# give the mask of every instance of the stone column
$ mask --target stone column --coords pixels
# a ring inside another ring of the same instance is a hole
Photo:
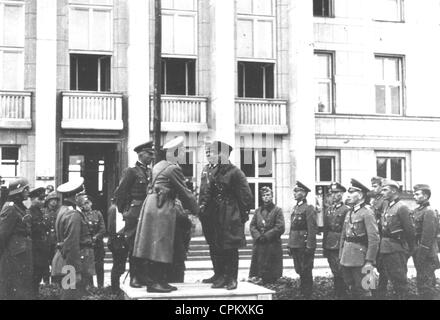
[[[215,131],[215,139],[224,141],[235,148],[236,144],[235,133],[235,92],[236,76],[235,72],[236,68],[235,49],[235,1],[210,0],[211,40],[211,105],[213,120],[213,128]],[[236,152],[230,155],[233,162]]]
[[[39,0],[36,5],[37,16],[36,41],[36,74],[35,107],[36,109],[34,122],[36,135],[35,144],[35,164],[36,182],[35,186],[43,186],[49,184],[55,185],[56,155],[56,119],[57,59],[57,0]]]
[[[130,166],[134,165],[137,160],[137,156],[133,149],[138,145],[150,139],[150,103],[149,99],[150,79],[150,70],[149,66],[150,60],[149,44],[150,34],[150,1],[127,1],[128,11],[129,35],[128,51],[127,55],[128,63],[128,141],[127,145],[128,149],[128,161]]]
[[[290,140],[291,166],[292,170],[291,179],[292,187],[296,179],[299,180],[309,187],[313,191],[309,194],[308,201],[310,204],[315,205],[315,198],[314,200],[315,188],[315,123],[314,104],[316,100],[314,91],[313,66],[314,51],[313,14],[312,1],[289,1],[289,64],[290,68],[289,99],[290,103],[289,122],[291,135]]]

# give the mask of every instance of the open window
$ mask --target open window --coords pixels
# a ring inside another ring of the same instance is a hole
[[[70,59],[70,90],[87,91],[99,91],[106,92],[111,91],[111,56],[94,55],[86,54],[71,54]]]
[[[195,81],[196,66],[195,59],[166,58],[162,58],[162,94],[173,95],[196,95],[196,79]]]
[[[238,96],[244,98],[260,98],[267,99],[274,98],[274,63],[242,62],[238,62]]]

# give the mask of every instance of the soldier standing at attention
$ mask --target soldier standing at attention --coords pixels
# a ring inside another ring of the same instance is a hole
[[[378,292],[380,298],[386,296],[388,281],[390,280],[399,300],[404,300],[407,296],[408,291],[407,268],[407,262],[414,248],[414,228],[411,220],[409,208],[400,201],[400,188],[397,182],[390,180],[383,180],[382,189],[383,198],[387,201],[381,221],[381,239],[378,258],[378,269],[380,274]]]
[[[61,300],[73,300],[80,299],[85,292],[88,278],[95,274],[92,241],[87,221],[83,213],[78,210],[76,203],[76,196],[83,191],[84,178],[80,178],[68,182],[59,186],[56,190],[63,195],[63,201],[56,220],[57,250],[52,263],[52,277],[64,278],[67,275],[72,276],[71,272],[74,272],[76,284],[74,288],[69,286],[62,285],[62,289]],[[72,270],[63,270],[66,266],[75,268]],[[59,281],[63,284],[63,281]]]
[[[380,226],[382,214],[383,214],[386,204],[386,200],[385,200],[381,191],[382,191],[382,184],[384,179],[380,177],[373,177],[371,180],[372,188],[370,192],[370,204],[375,215],[376,220],[378,224],[379,230],[380,231],[381,226]]]
[[[346,214],[351,209],[342,202],[343,195],[347,190],[340,183],[335,182],[330,185],[330,191],[332,195],[333,204],[327,209],[324,218],[324,227],[323,246],[324,256],[327,258],[329,265],[334,277],[334,284],[335,296],[338,298],[342,298],[346,296],[346,286],[342,274],[342,268],[339,261],[340,239]]]
[[[142,205],[147,195],[147,188],[151,181],[151,170],[148,166],[152,163],[155,157],[153,141],[151,141],[137,146],[134,150],[138,155],[138,160],[135,167],[131,167],[124,170],[122,176],[120,183],[115,192],[115,196],[116,202],[119,212],[123,213],[125,224],[124,232],[126,239],[128,249],[130,281],[130,287],[139,288],[147,284],[148,281],[147,276],[148,262],[133,256],[133,249],[139,217]]]
[[[45,223],[48,228],[48,239],[49,251],[48,262],[50,267],[53,258],[55,254],[57,239],[56,241],[55,224],[58,212],[60,207],[59,204],[60,200],[56,192],[54,191],[49,193],[46,198],[44,203],[45,205],[43,211]],[[47,277],[42,279],[47,283],[50,281]]]
[[[38,295],[40,282],[44,278],[48,279],[50,262],[50,245],[49,240],[50,230],[50,226],[44,216],[43,210],[45,194],[45,188],[41,187],[30,191],[29,195],[31,199],[32,203],[29,209],[29,211],[32,217],[32,232],[31,239],[32,237],[33,267],[33,286],[35,295]]]
[[[315,210],[313,206],[307,203],[307,195],[311,190],[299,181],[297,181],[294,190],[294,197],[297,202],[291,216],[291,225],[288,246],[290,254],[293,257],[295,272],[300,275],[300,291],[304,298],[308,299],[312,295],[313,285],[313,276],[312,274],[316,244],[316,234],[318,230]]]
[[[95,268],[98,288],[102,288],[104,284],[104,260],[105,252],[103,238],[105,234],[106,230],[104,221],[102,213],[98,210],[92,210],[93,203],[89,196],[85,195],[81,195],[77,200],[78,205],[81,209],[84,214],[87,221],[92,238],[94,254],[95,264]],[[93,278],[88,280],[89,284],[93,286]]]
[[[197,215],[199,209],[195,197],[185,184],[185,179],[181,168],[178,164],[178,158],[183,154],[185,150],[183,137],[179,137],[169,142],[163,146],[164,154],[159,155],[160,161],[153,168],[153,179],[149,189],[147,197],[142,207],[134,245],[134,256],[151,261],[149,273],[152,282],[147,285],[147,292],[168,293],[178,289],[167,283],[167,272],[174,261],[175,235],[177,214],[176,201],[176,197],[180,200],[184,209],[188,209],[190,213]]]
[[[213,236],[213,232],[215,220],[212,216],[214,209],[212,206],[215,202],[211,202],[205,210],[204,215],[199,217],[201,223],[204,236],[209,246],[209,251],[213,267],[214,275],[207,279],[202,280],[203,283],[212,283],[219,279],[221,275],[219,271],[218,264],[216,258],[217,256],[215,252],[215,244]],[[201,200],[206,197],[206,193],[208,189],[208,185],[211,180],[215,174],[218,168],[218,163],[215,163],[212,158],[210,149],[211,143],[205,143],[205,152],[208,163],[203,169],[201,177],[199,199],[199,205],[201,205]]]
[[[431,196],[431,188],[427,185],[419,184],[414,186],[414,198],[419,206],[413,211],[413,218],[415,226],[415,247],[413,259],[417,274],[416,280],[418,293],[423,300],[432,300],[435,296],[436,292],[435,287],[435,270],[440,268],[440,263],[438,257],[438,245],[436,239],[438,222],[438,218],[434,210],[430,205],[429,200]]]
[[[341,236],[340,259],[344,280],[350,291],[350,297],[356,299],[372,296],[369,288],[363,287],[362,281],[368,274],[368,270],[372,271],[375,263],[380,241],[377,224],[373,212],[366,203],[366,199],[369,192],[368,188],[353,178],[351,181],[352,186],[348,190],[347,204],[351,207],[346,216]]]
[[[29,196],[29,187],[28,180],[24,178],[17,178],[9,183],[9,194],[7,200],[0,213],[0,300],[31,300],[35,297],[32,285],[32,250],[31,229],[31,217],[23,203]]]

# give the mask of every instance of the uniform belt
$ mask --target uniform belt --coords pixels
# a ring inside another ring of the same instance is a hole
[[[355,237],[349,237],[345,238],[345,241],[350,243],[354,243],[366,245],[368,242],[368,238],[365,234],[365,236]]]
[[[306,231],[307,233],[308,229],[302,228],[297,228],[293,226],[292,229],[294,231]]]
[[[144,200],[133,200],[129,203],[132,205],[141,205],[142,204]]]
[[[93,248],[93,244],[91,243],[86,243],[84,244],[80,244],[80,249],[83,249],[87,248],[91,249]]]
[[[387,238],[397,240],[401,240],[401,238],[403,230],[398,230],[394,232],[390,232],[389,230],[385,230],[384,232],[383,230],[383,238]]]

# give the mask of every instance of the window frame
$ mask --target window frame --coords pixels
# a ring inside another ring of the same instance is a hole
[[[183,96],[188,97],[192,97],[197,96],[198,90],[197,91],[198,86],[198,82],[197,81],[198,77],[197,72],[197,67],[198,59],[194,58],[188,58],[176,57],[162,56],[161,63],[165,63],[161,68],[163,84],[162,88],[163,92],[162,94],[164,95],[168,95],[168,96],[172,95],[177,96],[174,94],[167,93],[167,66],[165,62],[169,59],[181,60],[185,61],[185,93]],[[194,95],[190,95],[189,92],[189,72],[188,63],[192,60],[194,64]],[[178,96],[182,96],[183,95],[176,95]]]
[[[391,179],[391,176],[388,176],[388,174],[391,174],[391,170],[390,159],[402,159],[403,163],[402,172],[401,171],[403,181],[397,181],[401,186],[403,190],[401,191],[411,190],[411,184],[410,182],[411,178],[411,152],[407,151],[383,151],[375,150],[375,169],[376,167],[375,173],[377,173],[377,163],[378,159],[383,158],[387,159],[387,177],[382,177],[384,178]]]
[[[329,14],[328,16],[320,15],[315,15],[314,12],[314,7],[313,10],[313,17],[318,18],[335,18],[335,1],[333,0],[327,0],[330,2],[329,7]],[[320,0],[323,1],[325,0]]]
[[[24,65],[25,61],[24,54],[25,39],[26,17],[26,5],[25,1],[16,1],[0,0],[0,19],[3,19],[5,14],[4,9],[6,5],[11,5],[15,7],[21,7],[22,28],[20,36],[21,40],[19,45],[8,45],[4,43],[3,34],[4,34],[3,23],[0,23],[0,90],[5,90],[22,91],[24,88],[24,74],[25,70]],[[19,68],[17,71],[17,85],[13,90],[5,86],[6,82],[3,75],[3,61],[5,53],[14,53],[18,55],[18,62]]]
[[[335,62],[336,60],[335,55],[336,57],[336,51],[320,50],[315,50],[313,55],[325,55],[329,57],[329,62],[328,69],[329,67],[330,78],[327,79],[314,77],[316,95],[318,92],[317,85],[321,83],[325,80],[325,82],[330,84],[330,91],[329,89],[330,94],[329,103],[330,103],[329,110],[325,112],[321,112],[315,109],[316,114],[336,114],[336,82],[335,78],[336,72],[336,66]],[[318,106],[315,107],[318,108]]]
[[[113,3],[109,5],[82,4],[69,3],[69,13],[68,17],[69,21],[69,44],[68,42],[69,49],[69,53],[87,54],[93,52],[97,54],[112,55],[114,48],[114,11],[114,7]],[[88,42],[87,49],[83,49],[73,48],[71,44],[70,36],[72,31],[71,26],[71,19],[72,11],[77,9],[88,10],[88,16],[89,26],[87,35],[88,37]],[[109,20],[110,18],[109,42],[109,46],[108,50],[96,49],[93,46],[90,35],[93,34],[94,24],[93,11],[106,11],[110,13]]]
[[[340,150],[325,150],[319,149],[315,151],[315,186],[323,186],[327,187],[332,181],[340,181],[341,179],[341,173],[340,154]],[[321,158],[332,158],[333,160],[332,180],[330,181],[320,181],[320,172],[319,159]]]
[[[112,63],[113,55],[109,54],[102,54],[95,52],[90,52],[86,53],[82,52],[81,53],[73,52],[69,52],[69,71],[72,72],[72,65],[70,65],[71,60],[73,55],[80,55],[97,56],[98,63],[97,70],[97,91],[83,90],[78,90],[78,58],[76,61],[76,75],[75,77],[76,81],[75,85],[76,89],[72,89],[72,85],[70,82],[69,85],[70,91],[88,92],[111,93],[113,88],[113,76]],[[101,66],[103,58],[109,58],[110,60],[109,69],[110,73],[110,77],[109,90],[105,91],[101,90],[102,79],[101,78]],[[71,78],[69,72],[69,82]]]
[[[380,70],[375,70],[374,91],[374,114],[380,116],[393,116],[402,117],[406,115],[406,96],[405,73],[405,56],[396,54],[374,54],[374,64],[376,69],[377,61],[378,59],[382,59],[382,74],[385,71],[383,62],[387,60],[396,60],[398,63],[398,73],[400,77],[400,81],[396,82],[390,82],[386,80],[380,80],[376,77]],[[400,95],[399,99],[400,107],[399,114],[392,114],[392,102],[390,88],[393,86],[399,86],[400,90]],[[377,101],[376,90],[377,86],[385,86],[385,113],[378,113],[377,108]]]
[[[277,194],[276,189],[276,148],[240,148],[239,160],[240,164],[242,160],[241,155],[243,151],[246,152],[247,150],[254,151],[254,158],[253,160],[255,164],[255,171],[253,177],[246,177],[248,184],[255,184],[255,193],[253,194],[254,198],[254,205],[255,209],[259,208],[259,200],[260,196],[259,191],[259,184],[272,184],[273,198],[275,203]],[[270,150],[272,157],[272,177],[259,177],[259,164],[258,160],[259,156],[258,152],[264,151],[263,150],[267,151]],[[241,171],[242,169],[240,165]]]
[[[239,99],[261,99],[266,100],[271,99],[275,99],[276,95],[276,64],[267,62],[248,61],[238,60],[237,63],[237,90],[236,94]],[[263,78],[263,94],[262,92],[263,97],[246,97],[246,70],[245,66],[250,63],[259,64],[264,65]],[[267,97],[267,73],[266,71],[269,64],[273,67],[273,86],[272,91],[274,96],[270,98]],[[239,81],[240,75],[240,65],[243,65],[243,70],[244,70],[242,83],[243,91],[243,96],[240,96],[240,89],[239,91],[240,85]]]
[[[18,153],[17,159],[15,165],[15,176],[13,177],[6,176],[2,176],[2,179],[6,181],[7,182],[13,180],[15,177],[20,176],[21,166],[21,150],[20,146],[16,145],[0,145],[0,168],[4,165],[4,161],[2,155],[3,148],[16,148],[17,150],[17,155]],[[13,161],[11,160],[6,160],[9,161]]]
[[[404,0],[396,0],[397,4],[396,12],[397,11],[399,16],[397,19],[393,19],[384,17],[374,17],[373,20],[377,22],[387,22],[400,23],[404,23],[405,21],[405,4]],[[375,0],[375,4],[376,4],[374,13],[376,14],[377,11],[380,10],[380,1],[383,1],[381,0]]]

